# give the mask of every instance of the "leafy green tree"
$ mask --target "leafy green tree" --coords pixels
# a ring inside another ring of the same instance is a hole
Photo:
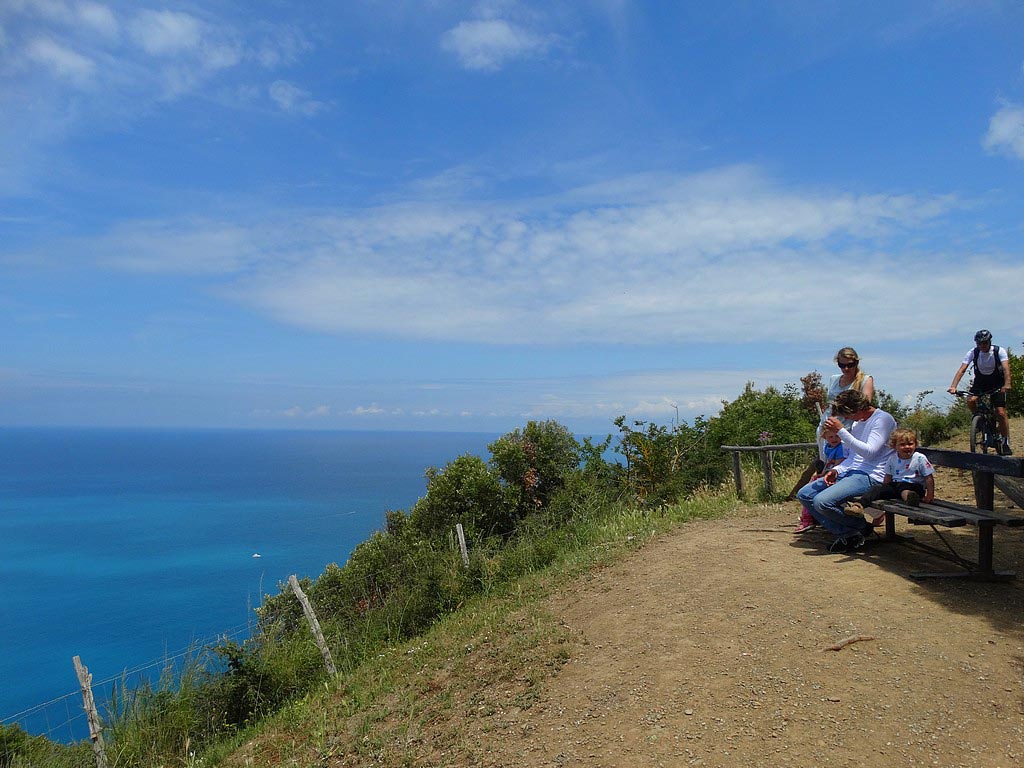
[[[770,386],[762,391],[756,390],[752,382],[748,382],[742,394],[731,402],[724,402],[720,413],[710,421],[709,439],[717,446],[729,444],[734,445],[782,444],[814,441],[816,419],[809,419],[807,410],[795,387],[787,386],[782,391]]]
[[[430,539],[447,535],[458,523],[462,523],[467,537],[480,539],[493,535],[506,535],[512,532],[514,520],[514,502],[498,477],[480,457],[467,454],[455,459],[440,470],[432,467],[426,471],[427,494],[415,503],[410,515],[410,525],[420,535]]]
[[[641,503],[652,505],[673,501],[692,491],[702,484],[717,482],[721,478],[724,463],[717,447],[711,447],[707,437],[708,423],[701,417],[696,418],[692,426],[683,421],[667,426],[639,420],[628,426],[625,416],[620,416],[614,422],[621,432],[615,451],[624,457],[626,466],[622,476],[628,493]]]
[[[516,429],[488,445],[492,456],[490,464],[515,495],[516,517],[520,518],[532,511],[547,505],[555,492],[564,485],[568,476],[580,466],[581,446],[567,428],[558,422],[549,420],[543,422],[529,421],[523,430]]]

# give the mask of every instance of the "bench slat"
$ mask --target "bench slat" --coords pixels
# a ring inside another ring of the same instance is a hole
[[[968,517],[964,512],[948,509],[932,504],[926,504],[916,507],[908,505],[902,502],[892,501],[875,501],[872,506],[882,511],[902,515],[913,521],[949,527],[957,527],[966,525],[969,521]]]
[[[933,504],[944,507],[973,516],[978,519],[983,520],[992,520],[999,524],[1006,525],[1010,527],[1024,526],[1024,517],[1004,513],[1000,511],[984,510],[970,506],[948,501],[936,499]]]

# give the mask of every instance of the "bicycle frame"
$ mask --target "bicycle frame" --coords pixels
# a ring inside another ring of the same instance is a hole
[[[970,428],[970,452],[988,453],[991,449],[999,454],[1000,436],[997,426],[994,410],[991,404],[991,396],[1000,390],[993,390],[976,394],[964,391],[957,391],[955,396],[962,397],[976,396],[976,405]]]

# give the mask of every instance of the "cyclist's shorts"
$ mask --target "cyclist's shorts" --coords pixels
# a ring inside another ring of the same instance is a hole
[[[974,378],[969,391],[973,394],[977,394],[987,392],[1002,387],[1004,379],[1000,372],[999,374],[977,374]],[[1006,403],[1006,392],[999,391],[992,394],[991,401],[993,407],[1005,407]]]

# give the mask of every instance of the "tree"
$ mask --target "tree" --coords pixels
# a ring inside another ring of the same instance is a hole
[[[409,522],[420,535],[429,538],[445,535],[458,523],[462,523],[468,537],[486,537],[492,535],[506,535],[513,530],[513,506],[496,473],[492,472],[481,458],[467,454],[455,459],[440,470],[432,467],[426,471],[427,492],[412,508]]]
[[[810,420],[802,400],[798,397],[795,387],[788,386],[782,391],[770,386],[763,391],[756,390],[752,382],[748,382],[743,393],[732,402],[723,402],[723,408],[719,415],[711,420],[709,430],[712,442],[719,446],[724,444],[741,445],[754,445],[767,443],[782,444],[814,441],[817,419]]]
[[[581,461],[581,446],[566,427],[555,421],[550,420],[542,422],[529,421],[523,430],[516,429],[500,438],[489,446],[492,455],[490,463],[499,476],[516,495],[516,516],[520,518],[531,511],[547,505],[556,491],[563,486],[569,474],[578,469]]]

